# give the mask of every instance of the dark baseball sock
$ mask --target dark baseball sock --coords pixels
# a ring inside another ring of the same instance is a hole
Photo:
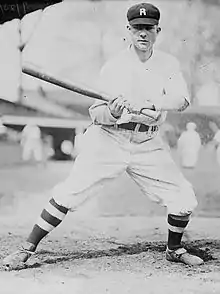
[[[181,246],[181,242],[183,234],[184,231],[189,222],[190,215],[184,216],[179,216],[171,214],[168,214],[168,249],[173,250],[183,247]]]
[[[30,234],[27,239],[27,242],[33,244],[30,250],[35,251],[37,246],[39,243],[45,236],[59,225],[65,217],[68,211],[68,209],[67,208],[56,203],[56,202],[52,197],[49,202],[47,206],[43,210],[37,222],[34,226]]]

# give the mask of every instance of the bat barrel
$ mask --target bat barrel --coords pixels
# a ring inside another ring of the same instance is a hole
[[[61,79],[51,75],[47,73],[41,72],[43,71],[36,70],[27,66],[23,66],[22,71],[24,73],[31,76],[41,80],[52,84],[60,87],[77,93],[82,95],[90,97],[96,99],[105,101],[109,101],[110,100],[109,98],[94,91],[83,88],[72,84],[71,82],[62,80]]]

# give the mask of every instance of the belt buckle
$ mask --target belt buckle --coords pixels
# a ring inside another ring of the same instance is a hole
[[[158,130],[158,126],[156,125],[152,126],[151,127],[151,134],[152,134]]]
[[[154,126],[148,126],[148,129],[146,133],[151,136],[154,132]]]
[[[119,126],[116,122],[114,125],[113,125],[116,130],[118,130]]]

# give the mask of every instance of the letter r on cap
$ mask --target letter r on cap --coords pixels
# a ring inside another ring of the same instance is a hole
[[[144,8],[140,8],[140,12],[139,10],[140,16],[143,14],[146,15],[146,9]]]

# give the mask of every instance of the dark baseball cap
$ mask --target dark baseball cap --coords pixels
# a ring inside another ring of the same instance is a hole
[[[153,5],[149,3],[139,3],[141,4],[136,4],[130,7],[127,12],[127,17],[128,21],[131,25],[136,24],[142,24],[155,25],[159,24],[160,16],[160,12],[158,8]]]

